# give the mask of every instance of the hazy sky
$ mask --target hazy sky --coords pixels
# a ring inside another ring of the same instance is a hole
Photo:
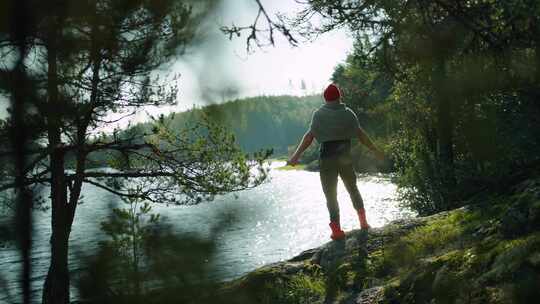
[[[262,49],[254,49],[254,53],[246,54],[246,34],[231,41],[218,30],[221,25],[246,25],[252,22],[257,12],[257,7],[254,0],[225,0],[223,5],[216,14],[215,19],[207,26],[208,30],[207,37],[203,43],[190,50],[171,69],[181,74],[179,103],[176,109],[181,110],[190,108],[194,104],[199,105],[220,102],[228,97],[220,93],[228,89],[239,92],[234,97],[254,96],[264,94],[268,95],[291,94],[296,95],[301,94],[300,83],[304,80],[309,93],[315,92],[319,93],[328,83],[335,66],[343,61],[352,47],[352,38],[343,30],[330,33],[320,37],[314,43],[302,43],[297,47],[292,47],[280,34],[276,34],[276,46]],[[288,14],[292,14],[301,7],[293,0],[261,0],[268,12],[272,15],[277,11]]]
[[[344,30],[330,33],[320,37],[314,43],[302,43],[297,47],[293,47],[276,32],[276,46],[257,49],[251,54],[246,53],[246,34],[231,41],[218,29],[223,25],[250,25],[257,13],[256,0],[223,0],[223,4],[205,26],[205,36],[201,43],[191,48],[176,62],[170,65],[170,71],[180,74],[180,94],[177,106],[157,109],[151,108],[146,109],[153,114],[190,109],[194,105],[202,105],[210,103],[218,103],[229,98],[253,96],[264,94],[268,95],[291,94],[296,95],[301,94],[300,83],[304,80],[309,93],[320,92],[329,81],[334,67],[345,59],[346,55],[352,48],[352,40]],[[279,12],[290,15],[302,7],[293,0],[261,0],[270,15]],[[135,120],[140,121],[146,116],[141,110]],[[222,92],[236,92],[226,97]],[[4,110],[0,108],[0,114]]]

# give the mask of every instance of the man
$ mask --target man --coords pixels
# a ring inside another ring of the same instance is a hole
[[[355,137],[372,151],[379,160],[384,159],[384,154],[375,146],[361,127],[356,116],[353,111],[340,101],[341,93],[336,85],[330,84],[324,92],[325,104],[314,112],[309,130],[305,133],[299,146],[288,162],[292,166],[296,165],[303,152],[309,147],[315,137],[320,144],[320,178],[330,217],[331,239],[336,240],[345,238],[345,234],[340,227],[339,208],[337,198],[337,189],[338,175],[340,176],[351,198],[354,207],[358,213],[361,229],[369,229],[362,198],[356,184],[356,175],[354,171],[350,152],[351,148],[351,139]]]

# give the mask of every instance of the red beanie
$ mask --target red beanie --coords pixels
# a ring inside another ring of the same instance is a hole
[[[340,98],[341,96],[339,89],[336,85],[332,84],[330,84],[325,90],[323,95],[326,102],[332,102]]]

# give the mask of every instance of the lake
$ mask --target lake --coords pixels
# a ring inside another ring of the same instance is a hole
[[[318,173],[298,170],[278,170],[272,169],[269,181],[257,188],[217,197],[212,201],[193,206],[153,205],[153,211],[161,214],[166,222],[171,224],[175,231],[199,234],[203,237],[208,236],[210,231],[224,212],[237,213],[238,219],[222,228],[216,236],[218,251],[215,261],[216,272],[212,274],[216,279],[225,280],[236,278],[263,265],[291,258],[305,250],[319,246],[329,241],[328,213],[320,184]],[[87,184],[83,189],[84,200],[78,207],[70,237],[70,270],[75,276],[80,268],[81,256],[95,251],[98,246],[98,242],[107,236],[100,230],[100,223],[109,216],[111,207],[117,200],[112,194]],[[368,219],[372,227],[380,227],[392,220],[414,216],[413,212],[401,208],[396,197],[396,187],[388,176],[380,175],[359,176],[358,185],[363,197]],[[50,212],[35,211],[34,240],[32,255],[32,287],[36,301],[39,302],[43,282],[49,264]],[[17,277],[21,262],[18,252],[11,245],[0,249],[0,270],[8,284],[5,290],[17,299],[20,291]],[[342,228],[346,231],[359,228],[358,219],[344,186],[340,181],[338,188]],[[6,292],[1,292],[0,303],[7,301]],[[273,162],[272,168],[283,166],[284,162]]]

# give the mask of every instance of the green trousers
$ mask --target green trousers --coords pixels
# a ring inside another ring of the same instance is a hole
[[[337,198],[337,190],[338,176],[340,176],[352,201],[353,205],[356,210],[363,208],[363,201],[358,189],[356,175],[353,169],[351,155],[343,155],[341,156],[320,159],[320,178],[323,191],[325,195],[328,209],[330,217],[330,221],[339,222],[339,208]]]

